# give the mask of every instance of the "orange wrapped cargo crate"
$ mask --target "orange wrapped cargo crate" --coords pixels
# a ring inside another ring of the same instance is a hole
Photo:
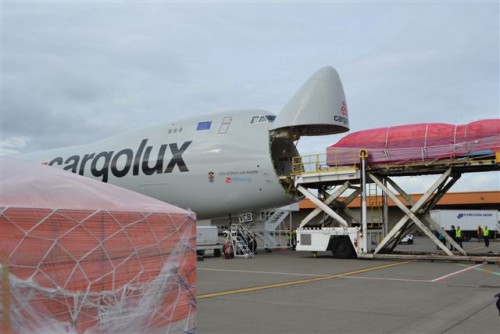
[[[0,231],[0,250],[3,254],[1,299],[2,305],[1,320],[4,327],[7,323],[11,333],[184,333],[196,330],[196,255],[195,251],[196,227],[194,214],[163,202],[123,189],[53,168],[8,158],[1,158]]]

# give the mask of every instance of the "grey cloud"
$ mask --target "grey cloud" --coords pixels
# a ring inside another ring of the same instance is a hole
[[[499,117],[499,78],[498,3],[483,2],[437,3],[424,2],[396,3],[255,3],[99,2],[71,1],[73,2],[4,3],[2,14],[2,142],[12,150],[29,151],[85,142],[135,128],[189,116],[223,110],[255,108],[278,112],[304,81],[319,67],[331,65],[337,68],[343,81],[349,107],[351,130],[421,122],[465,123],[479,119]],[[330,137],[319,140],[304,149],[323,148],[335,142]]]

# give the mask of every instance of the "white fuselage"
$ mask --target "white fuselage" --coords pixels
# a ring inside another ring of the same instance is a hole
[[[265,111],[252,111],[228,112],[188,119],[181,122],[165,124],[112,137],[92,144],[70,147],[33,154],[28,154],[23,157],[129,189],[193,211],[197,214],[199,219],[222,216],[252,211],[256,209],[277,207],[289,204],[297,199],[286,193],[274,168],[270,150],[269,128],[275,116]]]
[[[199,220],[258,211],[287,205],[299,199],[291,183],[292,160],[299,155],[294,144],[302,136],[319,136],[347,131],[349,124],[344,92],[338,73],[332,67],[323,67],[310,77],[285,106],[278,117],[268,112],[260,110],[233,111],[195,117],[174,123],[168,123],[119,135],[94,143],[23,155],[22,158],[36,161],[129,189],[195,212]]]

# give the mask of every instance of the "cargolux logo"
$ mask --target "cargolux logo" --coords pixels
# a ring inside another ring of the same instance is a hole
[[[340,112],[342,116],[336,115],[334,117],[334,121],[341,123],[347,126],[348,124],[348,114],[347,105],[345,101],[343,101],[340,110]]]
[[[348,111],[347,106],[345,101],[342,102],[341,110],[341,114],[345,117],[349,116],[348,115]]]
[[[82,156],[78,155],[73,155],[65,159],[62,157],[57,157],[51,160],[47,165],[54,166],[52,165],[64,166],[63,169],[82,175],[85,174],[86,165],[90,163],[90,172],[93,176],[102,178],[102,182],[107,182],[110,173],[116,177],[120,178],[128,174],[132,168],[132,175],[139,175],[139,171],[146,175],[166,173],[172,173],[176,165],[182,173],[189,171],[182,157],[183,154],[193,141],[184,142],[179,149],[177,143],[163,144],[161,145],[156,158],[151,157],[152,146],[146,146],[148,139],[143,139],[136,152],[129,148],[125,148],[115,153],[115,151],[107,151],[96,153],[89,153]],[[164,170],[165,154],[169,147],[172,155]]]

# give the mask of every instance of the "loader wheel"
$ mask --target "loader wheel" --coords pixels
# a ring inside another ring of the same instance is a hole
[[[336,258],[346,259],[351,258],[354,256],[354,250],[352,246],[351,242],[349,238],[341,237],[343,238],[337,238],[331,241],[333,242],[332,249],[333,256]]]

